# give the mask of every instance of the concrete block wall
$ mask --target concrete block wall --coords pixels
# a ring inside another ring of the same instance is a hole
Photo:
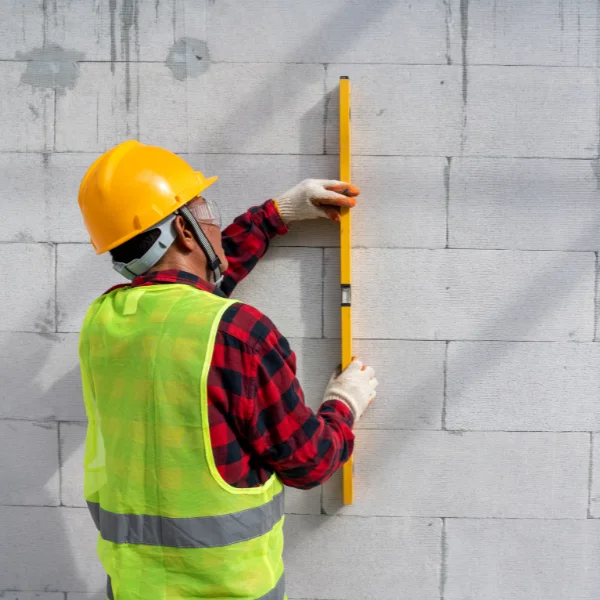
[[[0,596],[12,600],[100,600],[105,579],[95,556],[95,534],[82,497],[81,468],[85,425],[77,363],[77,336],[87,303],[119,279],[105,258],[93,255],[75,202],[80,178],[98,153],[129,137],[169,147],[185,156],[195,167],[222,178],[211,191],[227,219],[309,177],[337,177],[337,84],[340,74],[353,77],[354,177],[364,194],[354,213],[355,351],[378,370],[380,396],[356,429],[356,504],[341,508],[339,475],[321,489],[287,494],[286,556],[290,598],[297,600],[596,600],[600,594],[597,559],[600,542],[600,346],[598,342],[599,163],[599,10],[593,0],[420,1],[362,0],[235,2],[231,0],[26,0],[4,3],[0,20],[0,263],[0,455]],[[294,226],[239,288],[239,297],[263,309],[292,341],[309,404],[315,408],[339,355],[337,228],[324,222]]]

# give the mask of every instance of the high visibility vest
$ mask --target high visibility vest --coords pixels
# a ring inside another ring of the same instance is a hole
[[[233,302],[184,284],[162,285],[118,289],[96,300],[89,309],[82,329],[79,348],[84,398],[88,420],[85,455],[85,497],[99,532],[98,553],[116,600],[175,600],[189,598],[240,600],[284,600],[283,533],[283,486],[275,474],[262,487],[243,489],[229,486],[218,473],[212,451],[208,419],[207,381],[218,325],[224,312]]]

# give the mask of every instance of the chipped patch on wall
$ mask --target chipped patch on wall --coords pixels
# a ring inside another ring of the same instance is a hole
[[[16,52],[16,60],[27,61],[27,66],[21,77],[21,83],[29,85],[35,88],[46,89],[54,89],[59,94],[64,94],[67,89],[74,89],[79,75],[79,62],[85,58],[84,53],[73,50],[67,50],[56,44],[48,44],[42,48],[36,48],[27,52]]]
[[[181,81],[191,77],[197,77],[206,72],[209,67],[209,54],[207,45],[205,41],[199,39],[188,37],[182,37],[172,47],[165,62],[166,66],[170,69],[176,79]]]

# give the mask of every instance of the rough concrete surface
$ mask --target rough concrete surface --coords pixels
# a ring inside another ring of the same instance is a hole
[[[255,0],[6,0],[0,11],[0,455],[0,598],[7,600],[104,600],[105,576],[95,555],[95,531],[81,491],[85,421],[77,356],[78,333],[89,302],[120,280],[107,257],[94,255],[76,203],[80,179],[97,154],[128,138],[171,148],[204,173],[221,177],[206,195],[219,203],[226,223],[250,206],[278,196],[304,178],[339,178],[338,78],[349,74],[353,85],[353,180],[363,191],[353,219],[354,352],[376,368],[380,384],[377,400],[357,426],[355,448],[356,503],[340,507],[340,473],[316,490],[287,492],[286,557],[289,600],[597,600],[600,596],[598,561],[600,504],[599,316],[600,188],[600,10],[595,0],[427,0],[407,2],[392,0]],[[234,294],[264,311],[291,341],[307,403],[317,410],[330,375],[339,362],[339,231],[331,222],[294,223]]]
[[[328,514],[367,516],[428,516],[494,518],[586,518],[589,475],[590,436],[586,433],[566,433],[558,435],[550,433],[480,432],[365,430],[357,434],[357,445],[364,450],[356,456],[355,465],[357,499],[352,506],[340,507],[339,485],[325,486],[324,507]]]
[[[532,598],[555,600],[596,598],[600,584],[600,573],[595,567],[595,560],[600,549],[600,522],[591,520],[485,520],[451,519],[446,522],[446,543],[448,553],[446,599],[451,600],[463,600],[467,598],[484,598],[488,600],[528,600]]]

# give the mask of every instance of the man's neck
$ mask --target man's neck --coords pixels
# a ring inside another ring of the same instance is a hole
[[[209,283],[212,283],[212,275],[209,271],[206,261],[194,261],[193,263],[181,257],[175,257],[171,258],[166,256],[153,267],[152,271],[164,271],[171,270],[182,271],[190,273],[203,280]]]

